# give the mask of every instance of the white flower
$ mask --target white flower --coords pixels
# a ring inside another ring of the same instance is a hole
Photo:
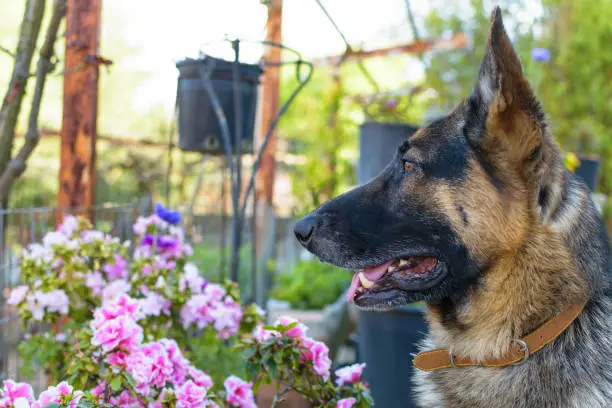
[[[27,398],[23,397],[17,397],[19,398],[15,398],[13,405],[14,408],[31,408],[31,406]]]
[[[104,239],[104,235],[102,232],[95,230],[87,230],[82,233],[83,242],[90,243],[94,241],[101,241]]]
[[[46,248],[50,248],[54,246],[67,244],[69,242],[69,238],[64,234],[58,231],[53,231],[47,233],[43,238],[43,244]]]
[[[20,304],[23,300],[28,290],[28,286],[23,285],[13,288],[11,291],[8,299],[6,303],[9,305],[13,305],[14,306]]]
[[[159,289],[165,288],[166,287],[166,283],[164,278],[162,277],[164,276],[159,276],[156,282],[155,287]]]
[[[196,265],[192,263],[186,263],[184,267],[184,274],[180,277],[179,282],[179,289],[182,293],[188,286],[192,294],[201,293],[203,284],[204,284],[205,280],[201,275]]]
[[[147,228],[150,223],[150,219],[143,217],[138,217],[137,221],[136,222],[133,226],[133,232],[137,235],[144,235],[146,232]]]
[[[111,303],[113,302],[122,295],[127,294],[131,289],[130,283],[123,279],[119,279],[110,283],[102,292],[103,304]]]
[[[68,237],[72,236],[74,233],[78,228],[78,219],[75,217],[71,215],[65,215],[62,224],[59,226],[58,231]]]
[[[53,251],[49,248],[47,248],[40,244],[34,243],[29,246],[28,249],[23,251],[23,257],[47,264],[52,262],[54,256]]]
[[[45,306],[43,300],[43,293],[40,291],[35,291],[35,292],[27,296],[26,301],[27,301],[28,309],[31,313],[34,320],[40,321],[43,319],[45,312]]]
[[[43,294],[43,302],[46,307],[48,312],[56,312],[64,315],[68,314],[69,305],[70,301],[66,293],[62,290],[54,290]]]

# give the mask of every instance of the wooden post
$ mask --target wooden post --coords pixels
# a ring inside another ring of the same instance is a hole
[[[256,229],[255,239],[256,255],[259,267],[258,279],[260,283],[258,292],[255,297],[258,303],[263,301],[264,292],[265,272],[267,251],[266,244],[270,242],[269,235],[275,232],[270,230],[271,219],[274,215],[273,208],[273,202],[275,171],[276,132],[273,132],[262,156],[260,167],[256,176],[255,187],[255,195],[257,216],[255,225]],[[260,99],[261,105],[259,123],[259,130],[256,142],[256,147],[261,144],[279,108],[279,67],[273,66],[266,66],[263,78]],[[270,0],[268,4],[268,12],[266,40],[277,43],[282,43],[282,0]],[[281,60],[281,48],[268,45],[263,61],[277,62]]]
[[[61,210],[77,207],[90,209],[95,203],[96,166],[95,165],[96,149],[99,64],[99,46],[101,11],[101,0],[69,0],[66,21],[66,43],[63,114],[59,182],[58,206]],[[93,221],[93,211],[88,211],[86,215]],[[61,220],[62,213],[58,211],[58,224]]]

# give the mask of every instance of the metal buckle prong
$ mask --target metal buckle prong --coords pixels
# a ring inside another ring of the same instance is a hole
[[[521,351],[525,352],[523,358],[519,361],[513,364],[514,365],[520,365],[522,364],[528,359],[530,355],[530,351],[528,346],[526,342],[520,339],[514,339],[513,342],[519,344],[521,347]]]

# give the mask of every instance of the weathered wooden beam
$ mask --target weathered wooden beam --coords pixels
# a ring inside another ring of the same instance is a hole
[[[261,159],[260,166],[256,174],[254,199],[256,212],[255,227],[255,253],[257,260],[257,275],[253,277],[255,293],[255,302],[263,304],[265,297],[264,289],[266,278],[265,278],[268,253],[266,246],[270,241],[271,234],[275,233],[273,226],[274,222],[273,200],[276,160],[276,132],[272,132]],[[265,70],[261,87],[259,129],[255,146],[261,146],[279,108],[279,93],[280,75],[278,66],[268,65]],[[268,4],[268,17],[266,27],[266,40],[271,42],[282,43],[282,0],[270,0]],[[272,62],[277,62],[281,60],[281,47],[269,46],[266,51],[263,61]]]
[[[262,142],[278,110],[279,100],[279,84],[280,79],[278,66],[268,65],[265,70],[262,83],[262,107],[257,144]],[[271,135],[261,160],[261,164],[256,177],[255,192],[257,200],[262,200],[271,205],[273,200],[274,175],[275,171],[276,133],[275,131]],[[266,40],[275,43],[282,43],[282,0],[271,0],[268,5],[268,12]],[[281,47],[268,46],[263,61],[276,62],[281,60]]]
[[[100,58],[99,53],[101,0],[68,0],[68,8],[66,20],[66,44],[63,113],[58,202],[58,208],[64,209],[77,207],[90,208],[95,204],[97,118],[98,110],[98,87]],[[62,217],[61,210],[58,214],[58,222]],[[89,218],[93,220],[93,213],[88,213]]]

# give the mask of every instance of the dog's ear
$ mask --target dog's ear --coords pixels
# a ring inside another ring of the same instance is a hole
[[[468,99],[469,114],[466,123],[466,135],[471,142],[483,148],[499,146],[514,159],[519,160],[529,157],[539,149],[545,126],[545,117],[523,73],[521,64],[504,28],[500,8],[496,7],[492,14],[488,44],[480,68],[477,83]]]

